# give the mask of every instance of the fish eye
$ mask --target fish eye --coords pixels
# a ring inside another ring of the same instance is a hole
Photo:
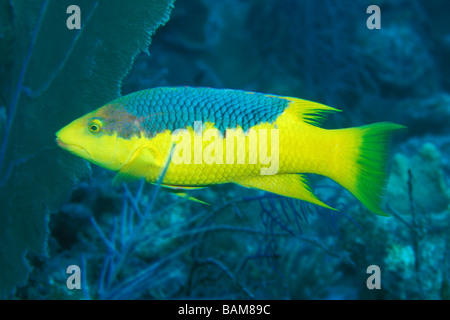
[[[102,122],[98,119],[94,119],[89,122],[88,127],[89,131],[93,134],[96,135],[100,133],[102,129]]]

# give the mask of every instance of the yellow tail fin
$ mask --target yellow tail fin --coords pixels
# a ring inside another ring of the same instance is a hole
[[[381,122],[354,128],[342,129],[343,140],[349,140],[352,147],[347,150],[343,149],[342,156],[334,167],[334,171],[331,178],[348,190],[362,203],[372,212],[385,216],[389,216],[381,209],[382,199],[382,195],[386,184],[387,176],[386,167],[391,137],[394,132],[406,128],[401,125],[385,122]]]

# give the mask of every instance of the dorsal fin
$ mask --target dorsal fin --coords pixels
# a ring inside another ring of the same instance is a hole
[[[309,124],[316,126],[320,126],[324,120],[327,114],[333,112],[343,112],[341,110],[331,107],[315,102],[307,100],[291,97],[284,97],[291,102],[289,108],[293,112],[297,114],[303,121]]]

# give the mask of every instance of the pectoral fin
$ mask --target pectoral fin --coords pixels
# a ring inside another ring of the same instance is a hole
[[[235,183],[245,187],[268,191],[279,195],[298,199],[310,202],[311,203],[316,204],[329,209],[336,210],[321,201],[313,194],[306,178],[300,174],[285,174],[283,175],[264,175],[251,177],[240,181],[235,181]]]
[[[140,147],[135,151],[130,159],[118,172],[114,178],[112,184],[114,185],[118,185],[124,182],[126,183],[148,177],[151,170],[157,169],[162,170],[161,162],[155,151],[144,145]]]
[[[139,178],[129,175],[128,174],[119,172],[119,173],[116,174],[112,182],[113,187],[114,186],[118,186],[123,183],[129,183],[134,181],[139,180]]]

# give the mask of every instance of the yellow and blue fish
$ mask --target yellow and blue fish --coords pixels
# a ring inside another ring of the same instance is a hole
[[[392,134],[405,126],[387,122],[377,123],[358,127],[330,130],[319,127],[325,114],[340,110],[314,102],[296,98],[225,89],[182,87],[161,87],[137,92],[119,98],[77,119],[57,132],[56,141],[60,147],[95,164],[116,172],[115,183],[143,178],[150,183],[156,183],[166,167],[162,185],[174,189],[191,189],[226,183],[232,183],[306,201],[332,209],[314,195],[304,174],[309,173],[322,175],[332,179],[349,191],[372,212],[386,216],[381,207],[382,195],[387,176],[386,169],[389,142]]]

